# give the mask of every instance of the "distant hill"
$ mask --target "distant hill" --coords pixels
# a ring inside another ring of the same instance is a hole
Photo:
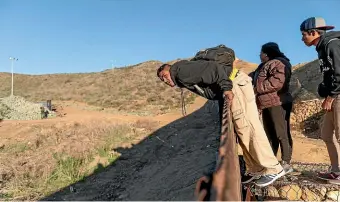
[[[112,108],[126,112],[147,112],[162,113],[169,109],[179,108],[181,106],[180,99],[180,91],[177,89],[173,89],[160,82],[156,75],[156,69],[163,63],[160,61],[147,61],[142,63],[127,67],[111,69],[100,72],[88,73],[58,74],[33,75],[15,74],[14,94],[25,98],[31,101],[40,101],[49,99],[62,101],[69,100],[81,102],[100,107],[107,108]],[[0,97],[5,97],[10,94],[11,80],[11,75],[8,73],[0,73],[0,79],[2,84],[0,87]],[[256,68],[257,64],[247,62],[240,60],[237,67],[247,72]],[[192,103],[196,96],[185,90],[185,98],[187,104]],[[167,62],[172,64],[178,60]]]
[[[322,80],[322,75],[320,71],[318,60],[313,60],[315,61],[308,62],[294,68],[294,77],[297,77],[299,80],[303,89],[304,89],[308,92],[308,96],[303,99],[311,99],[320,98],[317,93],[317,88],[319,84]]]

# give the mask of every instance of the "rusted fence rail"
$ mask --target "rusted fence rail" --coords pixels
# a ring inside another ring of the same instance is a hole
[[[216,168],[214,172],[208,176],[205,176],[199,179],[197,183],[196,192],[196,196],[199,201],[241,201],[241,182],[240,175],[239,160],[237,150],[236,135],[234,132],[234,127],[232,121],[232,115],[230,109],[230,104],[226,99],[224,102],[222,120],[221,135],[219,148],[218,153],[218,158]]]

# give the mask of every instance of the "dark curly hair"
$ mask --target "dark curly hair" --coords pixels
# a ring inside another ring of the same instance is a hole
[[[159,77],[159,73],[163,70],[165,70],[163,69],[167,66],[171,66],[168,64],[162,64],[157,70],[157,77]]]

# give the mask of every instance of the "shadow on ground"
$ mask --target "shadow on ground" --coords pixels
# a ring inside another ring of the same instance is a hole
[[[161,128],[150,135],[150,136],[131,148],[116,148],[115,151],[121,153],[121,157],[108,167],[104,168],[83,180],[61,190],[41,200],[75,200],[79,201],[100,200],[174,200],[195,200],[194,191],[197,179],[201,177],[204,172],[214,169],[219,137],[218,118],[217,104],[209,100],[203,107],[196,111]]]

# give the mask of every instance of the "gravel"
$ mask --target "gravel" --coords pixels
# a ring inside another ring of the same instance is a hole
[[[30,120],[41,119],[41,112],[40,107],[43,105],[31,102],[30,102],[19,96],[11,96],[9,97],[1,98],[0,101],[0,119],[7,120]],[[53,112],[48,110],[49,112],[48,117],[54,116],[56,114]]]

